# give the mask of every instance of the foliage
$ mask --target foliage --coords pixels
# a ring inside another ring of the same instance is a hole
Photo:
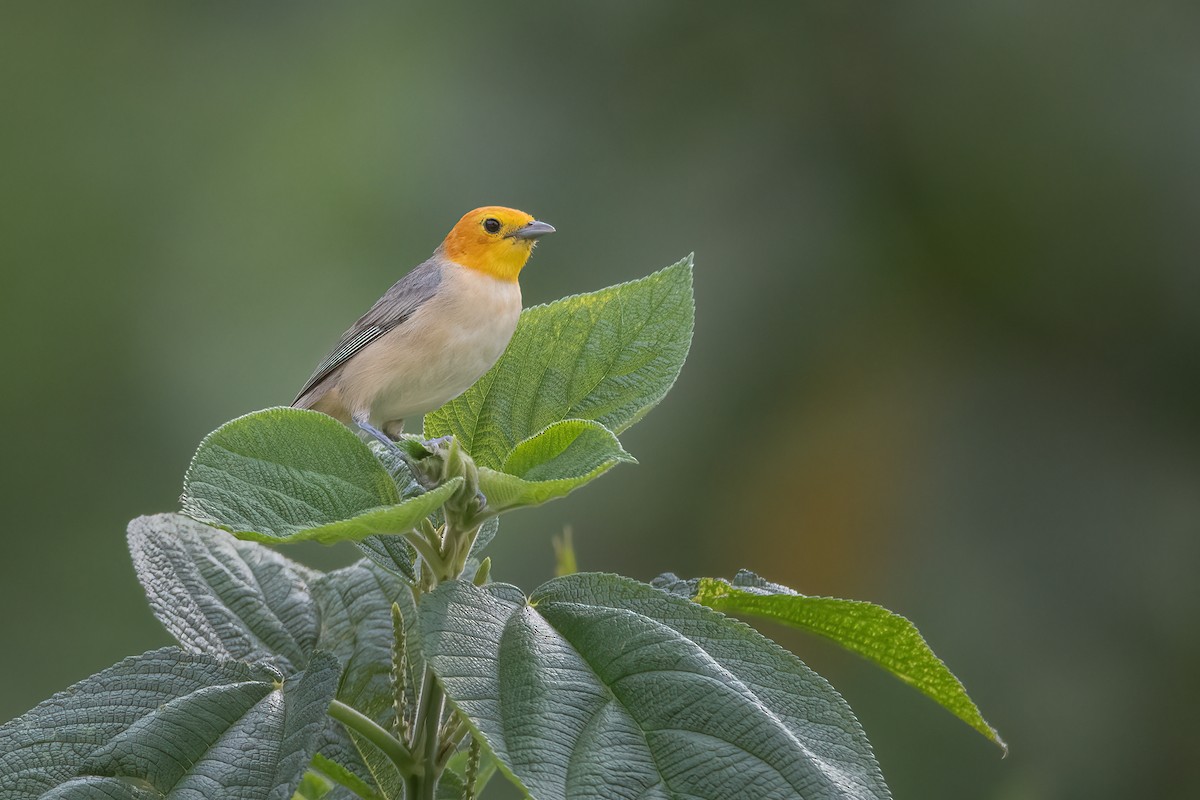
[[[0,798],[145,798],[200,796],[316,800],[473,798],[499,773],[532,798],[889,798],[866,735],[843,698],[792,654],[725,612],[767,617],[829,637],[898,675],[1002,746],[958,682],[907,620],[869,603],[807,597],[744,572],[733,580],[658,578],[652,585],[597,572],[563,574],[526,595],[515,586],[491,582],[483,550],[497,533],[499,514],[564,496],[631,458],[616,437],[662,399],[678,374],[691,343],[691,258],[646,278],[526,311],[506,355],[473,388],[427,417],[424,437],[407,437],[393,450],[365,444],[338,423],[314,411],[268,409],[231,421],[203,440],[185,478],[182,512],[134,519],[127,532],[131,556],[152,610],[180,645],[129,658],[75,685],[0,728]],[[308,540],[356,542],[368,557],[344,569],[316,573],[265,545]],[[574,572],[574,556],[566,536],[558,554],[560,573]]]

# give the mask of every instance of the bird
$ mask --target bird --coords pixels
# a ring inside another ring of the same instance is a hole
[[[293,402],[293,407],[320,411],[392,447],[403,433],[405,420],[430,412],[464,392],[497,362],[514,334],[523,305],[518,279],[539,239],[556,229],[520,210],[499,206],[486,206],[469,211],[454,226],[431,256],[390,287],[381,298],[344,333],[330,353],[320,362]]]

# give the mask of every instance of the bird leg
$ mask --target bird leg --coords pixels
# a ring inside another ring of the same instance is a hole
[[[393,438],[370,423],[369,418],[363,416],[354,418],[354,423],[359,429],[378,441],[404,462],[412,476],[427,490],[434,488],[430,480],[418,466],[412,457],[399,446]],[[452,437],[448,435],[421,442],[423,446],[432,453],[440,446],[448,443]],[[487,506],[487,499],[483,492],[477,489],[474,498],[477,513]],[[385,425],[389,433],[394,430],[399,434],[402,429],[403,421],[398,423],[392,422]]]
[[[354,423],[357,428],[383,444],[385,448],[402,461],[413,478],[420,486],[426,490],[433,488],[430,480],[406,451],[397,444],[396,440],[371,424],[366,415],[354,418]]]
[[[357,418],[353,421],[358,428],[383,444],[399,456],[408,460],[407,454],[396,444],[396,440],[390,437],[370,423],[368,419],[364,418]]]

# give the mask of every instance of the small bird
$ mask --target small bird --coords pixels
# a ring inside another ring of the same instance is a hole
[[[321,361],[292,406],[317,410],[358,428],[387,444],[399,439],[406,418],[425,414],[464,392],[496,362],[507,347],[519,319],[522,302],[518,278],[539,238],[556,229],[519,210],[491,205],[470,211],[460,219],[431,257],[398,281],[345,333],[330,354]]]

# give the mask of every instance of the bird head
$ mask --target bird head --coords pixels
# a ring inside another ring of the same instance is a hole
[[[516,281],[521,270],[527,262],[538,239],[545,234],[554,232],[555,228],[519,210],[496,206],[477,208],[463,216],[446,237],[441,248],[449,259],[465,267],[508,281]]]

